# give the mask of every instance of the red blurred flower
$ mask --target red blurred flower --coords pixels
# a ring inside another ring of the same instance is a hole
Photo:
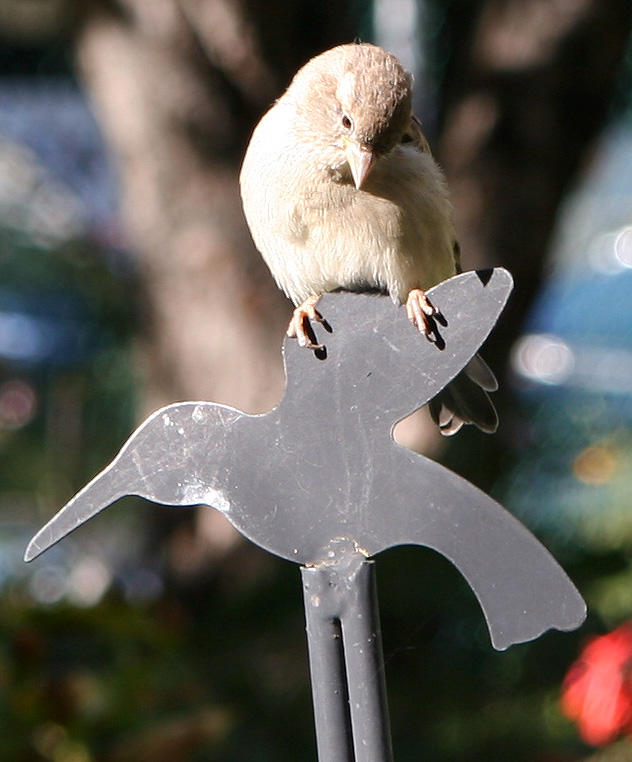
[[[621,626],[609,634],[592,639],[584,649],[578,660],[573,663],[563,681],[561,704],[563,712],[578,724],[579,732],[584,741],[594,746],[604,745],[612,741],[623,731],[632,732],[632,622]]]

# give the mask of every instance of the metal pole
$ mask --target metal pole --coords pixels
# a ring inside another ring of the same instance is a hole
[[[329,581],[331,569],[301,567],[312,690],[318,756],[319,762],[354,762],[352,735],[339,608],[336,597],[332,596]]]
[[[343,644],[345,657],[354,745],[356,762],[393,762],[393,755],[387,701],[385,676],[374,561],[364,560],[349,580],[347,608],[342,619]]]
[[[375,563],[356,556],[351,562],[301,569],[303,583],[318,755],[320,762],[393,762],[375,579]]]

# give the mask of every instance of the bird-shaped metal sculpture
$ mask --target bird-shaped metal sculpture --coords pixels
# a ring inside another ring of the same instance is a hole
[[[369,558],[395,545],[414,544],[431,547],[453,562],[469,583],[480,602],[496,649],[534,638],[549,628],[574,629],[585,616],[585,604],[564,572],[544,547],[499,504],[450,470],[401,446],[391,438],[395,423],[433,398],[470,360],[494,325],[513,286],[510,275],[501,269],[457,275],[428,292],[439,311],[434,342],[429,342],[409,324],[404,310],[379,295],[343,293],[325,295],[321,304],[330,326],[317,325],[320,343],[326,344],[326,359],[284,341],[287,386],[281,403],[267,414],[251,415],[207,401],[171,404],[150,416],[131,436],[113,462],[76,495],[30,542],[24,559],[31,560],[123,495],[138,495],[155,502],[175,506],[206,504],[221,512],[246,537],[270,552],[308,567],[330,564],[356,553]]]

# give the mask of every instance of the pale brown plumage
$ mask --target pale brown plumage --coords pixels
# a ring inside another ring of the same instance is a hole
[[[304,346],[311,347],[307,321],[321,319],[315,307],[320,295],[333,290],[381,290],[406,306],[409,318],[427,336],[434,307],[425,297],[425,290],[460,271],[459,254],[447,187],[417,120],[411,112],[412,79],[393,55],[371,44],[340,45],[314,58],[298,71],[287,90],[262,119],[253,133],[243,164],[240,179],[244,211],[254,240],[279,285],[297,306],[288,330]],[[485,431],[495,431],[498,418],[486,392],[496,390],[495,376],[478,356],[430,405],[431,413],[445,435],[457,432],[463,423],[473,423]]]

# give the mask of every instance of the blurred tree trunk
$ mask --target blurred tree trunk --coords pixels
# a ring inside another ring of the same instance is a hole
[[[449,179],[465,268],[506,265],[516,280],[515,291],[487,350],[493,355],[506,358],[542,277],[548,244],[561,200],[607,120],[629,40],[632,23],[632,3],[625,0],[486,0],[479,2],[451,2],[445,25],[449,58],[442,94],[443,115],[438,154]]]
[[[79,68],[115,160],[121,188],[121,207],[129,243],[138,261],[144,311],[142,322],[144,412],[177,399],[211,399],[256,413],[278,401],[283,383],[278,346],[290,311],[252,245],[241,210],[236,174],[253,123],[286,85],[291,72],[313,53],[352,35],[344,4],[322,13],[316,4],[303,4],[300,15],[290,0],[276,0],[264,4],[223,0],[95,0],[87,5],[77,44]]]
[[[138,264],[141,308],[141,416],[165,403],[186,399],[208,399],[257,413],[270,408],[281,396],[283,381],[280,344],[291,308],[278,290],[251,241],[241,209],[237,178],[239,165],[253,125],[287,84],[293,71],[316,52],[355,36],[349,5],[273,0],[261,4],[253,0],[93,0],[85,5],[77,41],[78,67],[118,170],[122,214],[128,242]],[[221,549],[232,535],[224,520],[208,510],[199,514],[206,536]],[[188,535],[172,545],[181,562],[196,567],[198,559],[192,541],[204,555],[204,542],[197,543]]]

